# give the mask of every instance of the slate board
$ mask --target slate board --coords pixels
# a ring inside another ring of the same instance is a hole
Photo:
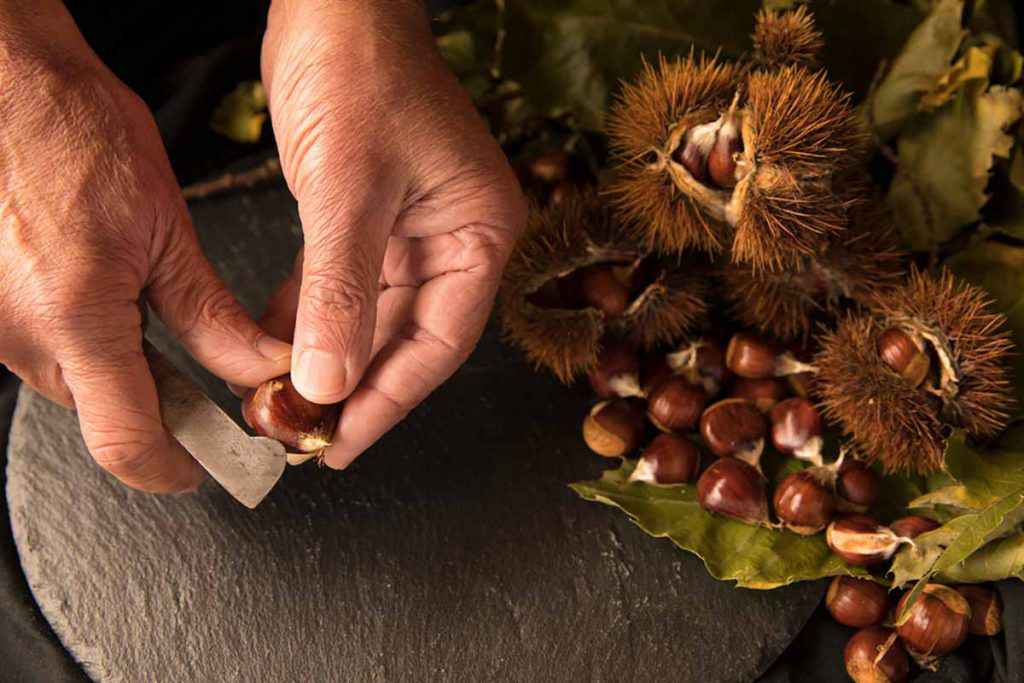
[[[711,580],[700,561],[662,540],[650,539],[615,511],[579,500],[565,484],[597,475],[603,464],[581,444],[578,425],[587,407],[587,395],[529,371],[518,355],[503,346],[493,325],[466,366],[386,438],[342,474],[313,466],[290,468],[274,493],[254,512],[237,504],[211,482],[193,496],[158,497],[127,490],[90,463],[72,414],[23,389],[14,421],[9,452],[7,493],[13,530],[29,585],[56,633],[93,678],[104,681],[589,680],[752,681],[780,654],[805,623],[824,592],[822,581],[763,593]],[[299,240],[295,206],[282,185],[195,204],[194,216],[208,254],[247,305],[258,310],[275,280],[287,272]],[[211,381],[209,389],[227,401],[224,387]]]

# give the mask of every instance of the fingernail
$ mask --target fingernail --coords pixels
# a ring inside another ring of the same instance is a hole
[[[346,375],[343,358],[331,353],[316,349],[305,349],[299,353],[297,364],[292,368],[292,380],[298,392],[310,401],[322,403],[333,403],[345,386]]]
[[[238,398],[243,398],[248,389],[249,388],[228,382],[226,384],[230,392]]]
[[[291,357],[292,349],[291,345],[270,335],[263,335],[256,341],[255,346],[256,350],[263,356],[271,361],[280,362]]]

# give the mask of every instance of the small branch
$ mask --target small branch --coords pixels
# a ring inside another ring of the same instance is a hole
[[[205,198],[233,190],[250,188],[260,183],[275,179],[281,176],[282,171],[279,159],[275,157],[271,157],[255,167],[239,172],[229,172],[212,179],[195,183],[185,187],[182,191],[184,198],[188,201]]]

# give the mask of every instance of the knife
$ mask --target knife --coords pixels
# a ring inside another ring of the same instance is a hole
[[[286,454],[284,446],[276,440],[250,436],[204,392],[200,386],[176,367],[153,346],[146,341],[145,351],[156,385],[163,422],[172,435],[231,496],[251,509],[256,507],[266,496],[281,477],[286,465]]]

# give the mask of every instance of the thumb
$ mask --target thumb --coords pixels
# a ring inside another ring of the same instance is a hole
[[[334,162],[348,171],[339,177],[317,167],[313,173],[331,175],[331,180],[296,183],[300,217],[306,241],[293,343],[292,378],[296,388],[307,400],[324,404],[335,403],[347,397],[354,389],[367,367],[372,346],[381,269],[388,238],[397,219],[403,191],[395,182],[387,180],[363,166]]]
[[[191,221],[185,216],[154,268],[146,292],[146,298],[161,320],[192,356],[213,374],[230,383],[250,387],[277,376],[288,373],[291,351],[290,345],[269,335],[256,324],[219,277],[201,252]]]

